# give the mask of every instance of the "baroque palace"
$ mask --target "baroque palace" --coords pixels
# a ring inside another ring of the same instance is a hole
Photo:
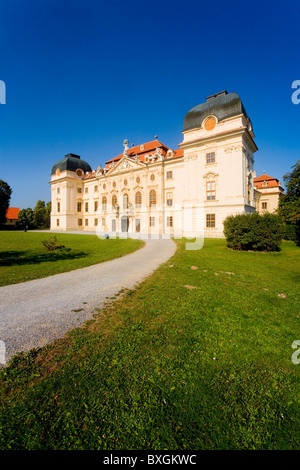
[[[53,166],[51,174],[51,229],[67,231],[95,231],[99,234],[142,236],[207,237],[223,237],[223,221],[228,215],[267,210],[268,198],[272,197],[274,201],[282,191],[279,181],[266,175],[258,178],[253,168],[254,162],[254,153],[258,150],[254,140],[252,124],[238,95],[224,91],[206,98],[205,102],[192,108],[185,116],[183,124],[183,139],[176,151],[156,140],[129,148],[127,139],[123,141],[124,148],[123,153],[107,161],[104,167],[99,166],[95,171],[79,155],[69,154]],[[271,178],[273,185],[269,196],[267,188]],[[261,206],[261,196],[265,205]]]

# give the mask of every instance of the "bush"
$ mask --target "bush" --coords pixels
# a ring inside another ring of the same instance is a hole
[[[62,249],[66,249],[67,248],[63,245],[58,245],[57,242],[57,237],[55,236],[53,237],[51,237],[47,240],[42,242],[45,247],[50,251],[58,250]]]
[[[281,241],[284,235],[284,226],[282,220],[278,215],[267,213],[261,215],[257,213],[252,213],[250,214],[240,214],[227,217],[224,222],[224,234],[227,240],[227,246],[234,249],[239,250],[268,251],[279,251]]]

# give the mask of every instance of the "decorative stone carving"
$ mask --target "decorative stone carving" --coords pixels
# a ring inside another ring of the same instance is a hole
[[[124,170],[129,168],[131,166],[128,160],[126,159],[124,159],[120,165],[119,168],[120,170]]]
[[[215,173],[211,171],[210,171],[205,174],[203,176],[204,179],[214,179],[218,177],[220,175],[217,173]]]
[[[163,161],[164,159],[164,155],[162,153],[161,148],[156,148],[156,151],[154,155],[157,159],[159,161]]]
[[[123,154],[124,156],[128,156],[128,141],[126,138],[123,142],[124,148]]]

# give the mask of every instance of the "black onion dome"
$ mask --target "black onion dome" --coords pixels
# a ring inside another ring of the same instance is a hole
[[[92,170],[89,164],[83,160],[81,160],[80,156],[71,153],[66,155],[65,155],[64,159],[62,159],[59,161],[52,167],[51,174],[55,174],[57,169],[58,169],[62,172],[63,171],[71,171],[76,172],[77,169],[81,169],[84,173],[87,172],[91,172]]]
[[[183,127],[183,131],[190,130],[196,128],[201,127],[204,118],[210,115],[215,115],[219,121],[241,114],[244,114],[247,119],[249,119],[239,95],[236,93],[229,93],[225,90],[206,98],[206,102],[198,105],[189,110],[184,119]]]

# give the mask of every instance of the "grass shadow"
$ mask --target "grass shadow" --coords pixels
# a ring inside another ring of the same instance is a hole
[[[66,260],[72,260],[82,258],[88,256],[88,253],[82,251],[68,250],[57,250],[52,252],[42,253],[31,252],[30,249],[26,251],[5,251],[0,253],[0,266],[7,266],[33,264],[39,264],[43,262],[52,262]]]

